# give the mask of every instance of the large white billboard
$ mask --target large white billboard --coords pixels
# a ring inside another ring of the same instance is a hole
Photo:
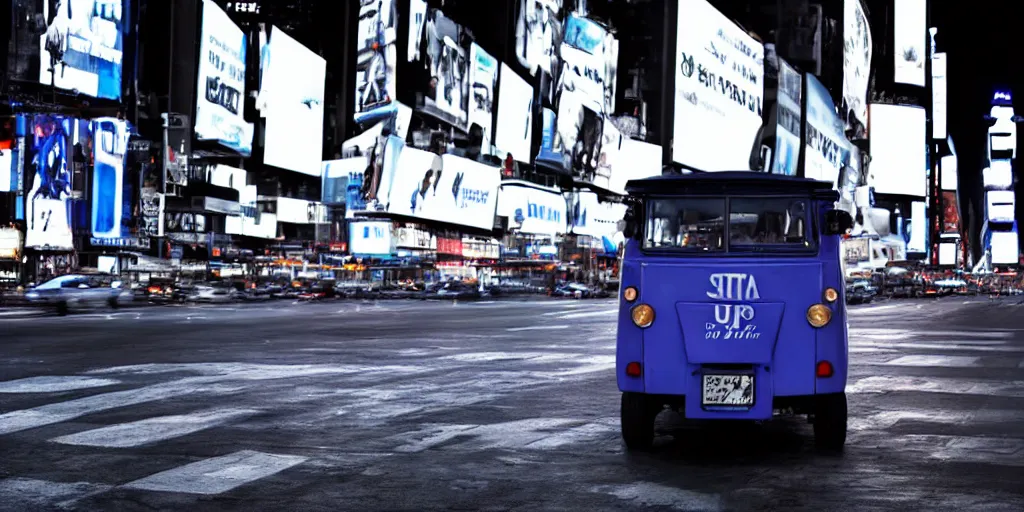
[[[870,127],[869,131],[871,162],[870,167],[871,181],[877,193],[888,194],[899,194],[920,197],[927,196],[927,171],[926,113],[923,107],[880,104],[871,104],[870,109]]]
[[[600,202],[596,193],[585,191],[580,191],[573,194],[566,194],[570,197],[569,214],[570,233],[615,241],[619,232],[618,224],[624,217],[627,209],[626,205],[618,203]]]
[[[552,236],[565,233],[567,225],[566,200],[558,190],[544,188],[525,182],[509,180],[502,182],[498,200],[497,215],[508,218],[509,227],[525,234]]]
[[[390,221],[361,221],[351,223],[349,227],[349,249],[351,254],[371,256],[387,256],[393,254],[395,249],[392,233],[392,225]]]
[[[1004,190],[1013,187],[1013,173],[1011,160],[995,160],[991,162],[989,167],[983,169],[983,187],[987,190]]]
[[[869,22],[863,8],[861,0],[844,0],[844,55],[843,78],[843,99],[851,116],[859,121],[862,125],[867,126],[867,96],[871,69],[872,39]]]
[[[842,169],[850,162],[851,146],[845,135],[844,125],[837,112],[829,92],[814,75],[805,74],[806,84],[803,95],[806,106],[806,112],[804,128],[804,150],[803,177],[828,182],[837,187]]]
[[[986,200],[986,220],[990,222],[1001,222],[1005,223],[1014,222],[1015,218],[1015,193],[1012,191],[990,191],[985,194]]]
[[[387,211],[394,214],[412,216],[430,220],[462,225],[484,230],[492,230],[498,199],[498,190],[501,179],[499,169],[471,160],[448,154],[441,156],[426,151],[405,147],[398,156],[393,173],[383,172],[390,177]]]
[[[497,124],[495,130],[495,147],[501,152],[500,157],[504,158],[506,153],[511,153],[516,161],[529,163],[531,159],[530,149],[532,140],[533,100],[534,92],[532,86],[507,65],[502,62],[499,82]]]
[[[942,190],[950,190],[954,191],[958,189],[958,161],[956,155],[947,155],[940,158],[940,186]]]
[[[246,156],[250,156],[253,136],[253,124],[246,122],[244,118],[246,63],[246,35],[213,0],[204,0],[201,30],[200,52],[197,82],[198,88],[195,125],[196,138],[200,140],[213,140]]]
[[[493,142],[493,127],[494,108],[496,101],[495,95],[498,76],[498,61],[474,42],[470,50],[470,82],[468,124],[471,128],[475,123],[481,127],[484,147],[489,148]]]
[[[43,2],[35,2],[42,6],[42,19],[47,21],[46,31],[40,38],[40,53],[39,82],[94,97],[121,100],[122,62],[124,43],[124,24],[132,1],[90,0],[50,0]]]
[[[894,44],[893,48],[894,58],[894,82],[925,87],[925,74],[926,44],[928,37],[926,22],[926,8],[927,0],[899,0],[894,2]]]
[[[261,51],[261,82],[257,106],[266,121],[264,136],[264,164],[312,176],[319,176],[321,168],[323,134],[326,61],[275,26],[271,29],[269,41]]]
[[[752,38],[705,0],[680,0],[678,9],[677,42],[675,60],[675,96],[673,160],[688,167],[706,171],[750,170],[750,157],[758,131],[762,124],[762,107],[764,87],[763,45]]]
[[[933,108],[932,127],[932,139],[943,140],[947,138],[947,53],[937,53],[933,56],[932,63],[932,104]]]
[[[992,265],[1007,265],[1018,264],[1020,252],[1019,250],[1018,233],[1011,231],[1004,232],[991,232],[991,245]]]

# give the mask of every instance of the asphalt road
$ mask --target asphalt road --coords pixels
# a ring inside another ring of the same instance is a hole
[[[662,414],[656,450],[643,454],[626,454],[620,440],[614,366],[614,301],[412,302],[292,304],[283,302],[237,306],[167,307],[30,318],[0,315],[0,510],[572,510],[1024,510],[1024,306],[1012,301],[946,299],[869,305],[851,310],[850,436],[843,456],[815,452],[809,424],[793,419],[757,425],[690,425],[669,413]]]

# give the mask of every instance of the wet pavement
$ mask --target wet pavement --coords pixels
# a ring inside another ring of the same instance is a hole
[[[614,301],[379,302],[275,303],[224,306],[168,307],[41,317],[0,316],[0,510],[528,510],[1024,510],[1024,307],[1015,300],[950,299],[862,305],[851,309],[850,436],[843,456],[816,453],[809,424],[796,418],[757,425],[689,425],[671,413],[661,415],[656,449],[649,453],[625,453],[618,434],[618,394],[614,377]]]

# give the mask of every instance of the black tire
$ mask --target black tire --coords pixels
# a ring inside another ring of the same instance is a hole
[[[847,399],[845,393],[818,395],[816,402],[814,414],[815,416],[813,425],[816,448],[836,452],[841,452],[845,444],[847,432],[847,420],[848,416]]]
[[[108,299],[108,304],[110,308],[115,309],[119,309],[120,305],[117,298],[115,297],[111,297],[113,298]]]
[[[60,302],[56,304],[56,311],[59,316],[66,316],[69,312],[69,307],[67,302]]]
[[[661,408],[659,404],[655,404],[648,395],[631,392],[623,392],[621,400],[620,417],[622,438],[628,450],[645,450],[650,448],[653,442],[655,420]]]

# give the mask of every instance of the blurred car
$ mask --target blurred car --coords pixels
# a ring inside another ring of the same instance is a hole
[[[188,291],[184,288],[173,278],[159,277],[151,277],[148,283],[141,289],[142,295],[146,300],[156,303],[177,303],[184,302],[188,295]]]
[[[554,296],[563,297],[568,297],[580,299],[583,298],[589,298],[594,295],[594,291],[586,285],[581,283],[567,283],[556,288],[553,293]]]
[[[847,304],[863,304],[872,302],[877,293],[876,289],[867,279],[858,279],[846,285],[846,300]]]
[[[124,292],[121,281],[109,276],[95,276],[76,274],[72,274],[58,277],[29,289],[25,294],[25,298],[30,304],[54,306],[58,314],[63,315],[68,313],[73,309],[106,306],[116,308],[120,306],[121,297]]]
[[[337,294],[335,287],[335,282],[332,280],[323,280],[312,283],[298,294],[298,300],[314,300],[334,298]]]
[[[232,302],[240,298],[240,293],[232,287],[222,286],[196,285],[188,299],[189,301],[203,303],[225,303]]]
[[[448,281],[450,282],[435,283],[427,287],[427,291],[418,295],[423,298],[442,299],[471,299],[480,298],[481,294],[477,286],[459,281]]]

